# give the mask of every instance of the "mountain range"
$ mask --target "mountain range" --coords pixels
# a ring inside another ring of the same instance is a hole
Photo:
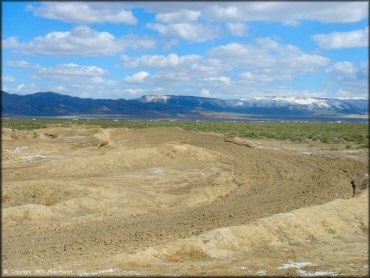
[[[55,117],[102,118],[149,119],[226,120],[291,120],[324,121],[342,120],[347,121],[367,121],[369,108],[367,99],[346,99],[299,97],[255,97],[235,99],[223,99],[189,96],[162,95],[164,96],[145,95],[136,99],[95,99],[74,97],[51,92],[46,92],[23,95],[13,94],[2,92],[2,117]]]

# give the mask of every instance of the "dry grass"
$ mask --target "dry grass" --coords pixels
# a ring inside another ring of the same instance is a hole
[[[179,144],[190,144],[190,140],[186,139],[184,139],[180,141]]]

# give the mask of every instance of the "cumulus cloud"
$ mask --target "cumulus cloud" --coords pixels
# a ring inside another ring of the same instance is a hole
[[[369,75],[368,66],[368,62],[363,62],[357,65],[348,61],[342,61],[332,64],[326,71],[328,74],[327,79],[327,83],[328,87],[334,88],[338,88],[339,91],[346,92],[350,92],[354,95],[368,96],[368,85]]]
[[[133,25],[137,24],[138,21],[131,11],[123,9],[117,9],[110,7],[106,7],[103,5],[96,5],[99,3],[75,2],[55,2],[51,3],[42,3],[40,7],[28,6],[28,10],[33,12],[34,15],[41,17],[60,20],[66,22],[81,24],[102,23],[124,23]]]
[[[126,89],[122,92],[127,93],[131,95],[140,95],[144,93],[144,90],[140,88],[128,88]]]
[[[127,76],[125,79],[126,82],[129,83],[143,83],[146,77],[147,78],[149,75],[149,73],[144,71],[140,71],[130,76]]]
[[[191,77],[188,73],[183,71],[179,72],[164,71],[160,71],[158,72],[152,76],[151,80],[150,80],[152,84],[158,85],[162,85],[168,87],[182,85],[185,87],[191,84],[193,86],[197,86],[197,84],[196,80]]]
[[[68,92],[65,86],[61,85],[57,85],[59,86],[55,86],[51,87],[53,92],[60,93],[64,93]]]
[[[247,3],[226,3],[211,5],[206,9],[205,13],[209,20],[248,21],[276,21],[291,24],[296,24],[300,21],[305,20],[313,20],[328,23],[340,23],[357,22],[367,17],[367,4],[359,2],[314,2],[300,2],[296,3],[288,2],[249,2]]]
[[[220,36],[220,30],[214,26],[197,23],[171,23],[167,24],[157,23],[148,23],[147,27],[156,31],[166,36],[171,36],[180,38],[186,40],[197,42],[201,42],[211,40],[219,36]]]
[[[161,92],[180,94],[200,94],[212,91],[212,96],[226,97],[245,94],[259,93],[262,87],[264,93],[285,94],[298,76],[304,78],[307,85],[307,78],[317,81],[317,74],[325,74],[322,79],[331,79],[332,83],[329,87],[340,86],[340,90],[348,92],[352,89],[358,92],[365,91],[368,77],[367,63],[357,64],[351,60],[330,64],[330,60],[319,52],[306,51],[294,45],[286,44],[272,38],[261,38],[246,42],[237,38],[248,35],[248,26],[254,27],[253,21],[276,22],[298,26],[302,22],[307,20],[325,23],[342,23],[357,22],[368,17],[367,3],[355,2],[322,2],[318,3],[304,2],[291,3],[279,2],[191,2],[173,2],[164,4],[152,2],[97,2],[91,3],[77,2],[61,3],[36,3],[28,9],[37,16],[79,24],[112,23],[137,24],[133,8],[141,7],[148,11],[152,12],[153,22],[145,23],[145,27],[155,31],[156,35],[128,35],[122,36],[112,32],[81,25],[68,30],[43,33],[39,36],[31,39],[12,36],[3,40],[3,47],[12,49],[13,53],[59,56],[75,55],[80,56],[105,56],[123,54],[118,62],[121,67],[134,69],[134,74],[122,77],[119,81],[109,80],[109,74],[105,69],[91,65],[80,65],[72,63],[45,67],[28,63],[24,60],[7,62],[7,66],[17,68],[29,68],[29,76],[45,90],[50,90],[77,95],[84,92],[85,96],[95,96],[100,94],[104,97],[120,94],[132,96],[146,92],[157,93],[154,88],[161,88]],[[336,32],[328,34],[318,34],[312,37],[322,48],[330,49],[367,46],[368,28],[346,32]],[[209,50],[204,50],[205,44],[194,48],[194,54],[184,54],[184,47],[215,39],[226,35],[229,40],[221,40]],[[179,48],[182,54],[176,53],[175,48],[171,51],[132,54],[128,49],[170,49],[175,43],[182,43]],[[12,83],[15,91],[32,91],[27,80]],[[120,84],[119,89],[113,86]]]
[[[38,64],[32,64],[28,62],[24,61],[11,61],[7,63],[9,66],[28,69],[32,69],[31,78],[38,80],[62,80],[67,81],[71,83],[76,83],[82,82],[87,80],[93,83],[98,84],[107,83],[102,77],[108,74],[107,70],[100,67],[94,65],[90,66],[79,65],[74,63],[61,64],[50,67],[44,67]]]
[[[229,77],[223,76],[219,76],[221,77],[212,77],[204,78],[205,81],[213,81],[220,82],[226,85],[231,85],[231,79]]]
[[[329,64],[330,60],[323,56],[304,52],[297,47],[289,44],[281,44],[269,38],[261,38],[250,44],[231,43],[215,47],[209,50],[209,56],[221,60],[223,64],[239,68],[243,70],[247,69],[246,75],[242,75],[243,79],[248,80],[286,80],[292,80],[296,75],[301,74],[313,73],[320,68]],[[261,77],[257,78],[258,74]]]
[[[259,83],[263,82],[264,83],[268,83],[276,81],[291,81],[294,77],[294,75],[289,73],[284,73],[278,74],[269,69],[263,69],[261,70],[256,70],[252,72],[251,71],[243,72],[239,75],[242,82],[243,81],[244,81],[248,83],[258,82]]]
[[[182,66],[190,64],[201,60],[203,58],[199,55],[192,55],[178,56],[177,54],[171,53],[167,55],[144,55],[137,58],[131,58],[125,55],[121,56],[121,64],[126,67],[137,68],[143,67],[160,68],[170,68]]]
[[[166,55],[146,55],[135,57],[121,56],[121,66],[128,68],[144,69],[149,68],[154,69],[154,73],[149,76],[146,76],[146,72],[134,75],[126,78],[126,82],[141,82],[143,77],[145,80],[145,84],[150,86],[161,87],[174,92],[178,91],[179,86],[181,83],[181,91],[185,92],[189,87],[206,86],[220,86],[218,87],[229,86],[231,82],[230,78],[220,74],[226,70],[226,68],[220,66],[220,61],[209,59],[199,55],[186,55],[182,56],[173,53]]]
[[[208,89],[204,89],[201,91],[201,95],[205,97],[210,97],[211,95],[210,91]]]
[[[220,68],[220,61],[213,59],[208,59],[202,56],[193,54],[189,55],[180,56],[176,54],[172,53],[167,55],[145,55],[135,58],[129,57],[125,55],[121,57],[121,64],[123,67],[134,68],[155,68],[169,73],[169,75],[173,76],[177,73],[186,73],[190,76],[213,76],[218,73],[222,71],[227,70],[227,68]],[[176,68],[176,72],[174,71]]]
[[[201,15],[201,11],[187,10],[178,10],[180,11],[165,13],[161,13],[157,14],[155,19],[162,22],[167,23],[173,23],[188,22],[197,21]]]
[[[65,92],[70,94],[79,90],[85,92],[87,96],[91,96],[87,93],[91,94],[97,91],[101,92],[110,89],[119,83],[116,81],[103,78],[108,74],[107,70],[97,66],[85,66],[71,63],[52,66],[54,67],[45,67],[38,65],[32,65],[33,69],[33,75],[30,77],[35,80],[63,82],[63,85],[59,84],[51,86],[52,91],[57,88],[59,92]]]
[[[191,10],[201,12],[208,21],[233,21],[240,22],[257,21],[257,20],[281,22],[290,24],[305,20],[312,20],[327,23],[344,23],[357,22],[364,19],[368,16],[368,3],[364,2],[271,2],[230,2],[226,1],[222,2],[169,2],[164,5],[160,2],[129,2],[121,3],[120,7],[128,9],[139,7],[155,13],[171,13],[176,10]]]
[[[2,76],[2,81],[5,82],[14,82],[15,80],[16,79],[12,76],[6,75],[8,76]]]
[[[145,79],[145,84],[149,86],[161,87],[165,87],[169,89],[178,88],[180,83],[182,91],[198,88],[199,94],[203,88],[207,87],[211,89],[214,96],[224,94],[225,90],[239,93],[244,90],[246,82],[251,87],[261,87],[261,83],[270,83],[269,87],[276,82],[292,81],[298,76],[316,73],[323,69],[330,64],[330,60],[323,56],[305,52],[293,45],[280,43],[270,38],[260,38],[251,43],[231,43],[222,45],[212,48],[206,52],[207,56],[196,55],[192,54],[180,56],[174,53],[166,55],[146,55],[135,57],[121,56],[121,66],[128,68],[140,69],[141,70],[149,68],[155,70],[149,77]],[[240,77],[232,82],[231,76]]]
[[[2,40],[2,47],[5,48],[15,48],[19,47],[20,44],[17,36],[14,36],[10,37],[4,40]]]
[[[11,87],[4,87],[3,90],[10,93],[21,94],[21,95],[26,94],[40,92],[41,90],[42,89],[33,83],[28,84],[20,83],[22,84],[15,85]]]
[[[344,61],[342,62],[338,62],[332,65],[327,71],[328,73],[332,73],[342,75],[353,76],[355,75],[357,70],[356,69],[354,65],[350,62],[348,61]]]
[[[317,34],[312,37],[322,48],[327,49],[353,48],[354,47],[368,47],[368,26],[364,29],[355,30],[347,32],[336,32],[325,34]]]
[[[141,48],[150,49],[155,47],[155,43],[153,39],[143,37],[131,36],[133,35],[117,38],[108,32],[98,32],[87,26],[78,26],[70,31],[62,32],[51,32],[43,36],[39,36],[27,42],[19,42],[17,38],[8,38],[3,41],[3,48],[15,48],[20,51],[29,54],[53,55],[60,56],[72,55],[89,56],[103,56],[116,54],[127,48]]]
[[[20,61],[9,61],[7,64],[7,66],[17,68],[26,68],[31,67],[31,65],[28,61],[22,60],[18,60]]]
[[[228,22],[227,27],[233,36],[237,36],[241,37],[246,35],[248,28],[246,27],[248,26],[243,23],[229,23]]]
[[[56,65],[58,66],[47,68],[39,66],[37,68],[37,73],[41,75],[52,77],[60,77],[60,78],[64,76],[99,76],[106,75],[107,71],[104,69],[100,67],[94,66],[81,66],[77,64],[71,63],[67,63],[69,64]]]

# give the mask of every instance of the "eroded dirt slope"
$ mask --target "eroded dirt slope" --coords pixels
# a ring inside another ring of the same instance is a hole
[[[189,132],[176,128],[155,128],[138,130],[118,129],[103,129],[93,126],[51,126],[46,129],[30,131],[3,130],[2,171],[3,185],[3,269],[57,269],[72,270],[72,276],[82,269],[89,271],[98,271],[100,266],[105,269],[125,263],[116,259],[125,254],[133,254],[154,246],[169,244],[175,240],[193,237],[217,228],[244,225],[275,214],[326,203],[335,199],[347,199],[353,196],[352,180],[367,174],[367,155],[361,154],[361,159],[353,159],[338,153],[335,157],[322,151],[308,152],[298,148],[272,146],[268,142],[229,138],[220,135]],[[123,273],[121,269],[107,273]],[[304,244],[316,244],[313,239]],[[161,273],[153,269],[149,273]],[[220,268],[218,274],[224,274]]]
[[[295,210],[291,212],[278,214],[257,220],[251,224],[218,228],[190,238],[177,240],[163,245],[151,247],[139,252],[122,254],[114,257],[108,262],[101,261],[100,271],[111,269],[113,273],[152,275],[217,275],[221,273],[229,275],[282,275],[307,276],[366,275],[368,271],[368,250],[364,243],[368,242],[368,192],[364,192],[358,197],[345,200],[338,199],[325,204]]]

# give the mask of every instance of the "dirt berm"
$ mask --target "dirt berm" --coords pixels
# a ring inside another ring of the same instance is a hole
[[[225,137],[221,135],[185,131],[179,128],[155,128],[135,130],[123,129],[106,129],[84,126],[50,126],[45,129],[26,131],[3,129],[2,169],[3,189],[2,201],[3,209],[2,229],[3,273],[13,270],[12,274],[76,275],[81,274],[187,274],[282,274],[303,275],[322,272],[351,275],[367,273],[367,212],[368,198],[362,191],[366,190],[367,156],[366,150],[361,150],[355,159],[345,152],[330,153],[321,144],[305,149],[301,145],[286,142],[253,140]],[[350,252],[351,256],[343,257],[343,250]],[[319,263],[314,256],[322,257]],[[36,274],[34,270],[46,270]]]

